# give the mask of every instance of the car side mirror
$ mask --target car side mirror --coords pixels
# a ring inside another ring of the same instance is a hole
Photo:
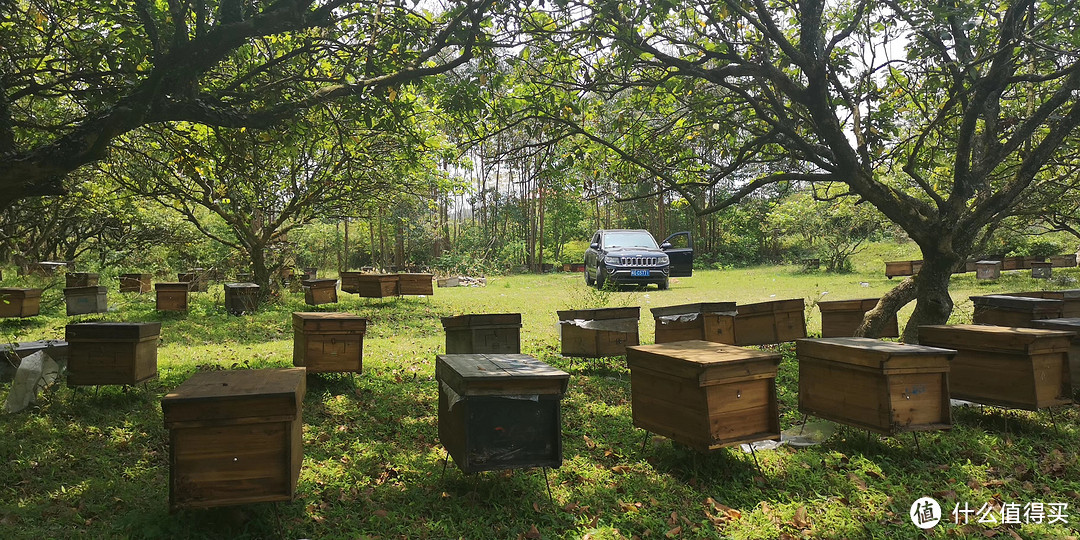
[[[599,244],[595,242],[594,242],[590,244],[590,248],[595,249],[599,249]]]
[[[667,250],[672,248],[673,247],[671,243],[669,242],[665,242],[660,245],[661,250]]]

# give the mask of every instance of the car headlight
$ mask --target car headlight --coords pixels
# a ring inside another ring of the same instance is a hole
[[[669,264],[670,261],[668,256],[664,255],[663,255],[659,257],[657,261],[659,265],[665,265]]]
[[[621,264],[621,260],[619,256],[615,255],[608,255],[604,257],[604,263],[608,265],[617,265]]]

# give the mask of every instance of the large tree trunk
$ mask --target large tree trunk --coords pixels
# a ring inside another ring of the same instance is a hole
[[[916,300],[916,306],[902,333],[902,341],[906,343],[918,344],[918,327],[922,325],[945,324],[952,313],[953,303],[948,289],[953,270],[961,259],[953,254],[944,254],[924,249],[923,265],[918,274],[907,278],[883,296],[875,308],[865,314],[864,321],[855,334],[870,337],[877,337],[881,335],[885,322],[901,308],[912,300]]]

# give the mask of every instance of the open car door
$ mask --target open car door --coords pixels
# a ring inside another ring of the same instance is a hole
[[[672,234],[661,243],[662,250],[669,256],[670,262],[670,277],[688,277],[692,276],[693,262],[693,251],[691,235],[689,231],[683,231]]]

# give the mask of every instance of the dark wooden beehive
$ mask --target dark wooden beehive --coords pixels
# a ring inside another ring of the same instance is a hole
[[[119,278],[119,292],[124,293],[146,293],[152,291],[152,275],[148,273],[129,273],[127,274],[121,274]]]
[[[735,302],[703,302],[650,309],[655,321],[655,344],[691,340],[702,340],[728,344],[734,344],[734,319],[737,309]]]
[[[179,272],[177,282],[185,282],[189,284],[189,290],[192,292],[208,292],[208,274],[202,269],[193,269],[180,274]]]
[[[983,260],[975,263],[976,278],[979,280],[994,280],[1000,278],[1002,267],[1002,262],[994,260]]]
[[[171,510],[293,500],[303,459],[302,418],[302,402],[305,392],[305,370],[301,368],[198,372],[161,400],[165,426],[169,431],[170,452],[169,504]]]
[[[1061,300],[1003,295],[970,296],[974,304],[973,322],[977,324],[1022,327],[1032,327],[1032,321],[1038,319],[1061,318],[1065,302]]]
[[[370,274],[358,272],[341,272],[342,292],[350,292],[363,297],[375,298],[392,297],[398,295],[398,274]]]
[[[1063,302],[1061,315],[1062,318],[1073,318],[1080,317],[1080,289],[1072,289],[1068,290],[1048,291],[1035,291],[1015,293],[1002,293],[1007,296],[1011,296],[1060,300]]]
[[[156,309],[159,311],[187,311],[188,307],[188,298],[190,287],[189,282],[160,282],[155,284],[156,298]]]
[[[1045,319],[1031,321],[1034,328],[1074,332],[1076,334],[1071,338],[1070,347],[1067,356],[1071,384],[1074,391],[1080,389],[1080,318],[1074,317],[1067,318]]]
[[[0,318],[27,317],[37,316],[40,312],[40,298],[42,293],[42,289],[25,288],[0,288]]]
[[[1031,265],[1031,277],[1038,279],[1049,279],[1052,275],[1052,264],[1048,262],[1033,262]]]
[[[311,279],[302,281],[305,298],[305,303],[309,305],[318,305],[338,302],[337,291],[337,280],[331,279]]]
[[[257,284],[251,283],[228,283],[224,284],[225,298],[225,304],[227,312],[232,315],[240,315],[253,313],[257,309],[259,302],[259,292],[260,288]]]
[[[736,444],[767,439],[778,440],[780,435],[775,379],[780,361],[780,354],[699,340],[628,347],[627,362],[631,372],[632,417],[635,426],[701,451],[708,451]]]
[[[458,467],[467,474],[480,471],[534,467],[560,467],[562,462],[561,421],[561,399],[568,386],[569,374],[551,367],[528,355],[516,354],[448,354],[436,356],[435,377],[439,387],[439,406],[438,427],[439,439]]]
[[[874,298],[864,299],[845,300],[822,302],[817,304],[821,313],[822,329],[822,337],[852,337],[863,321],[865,313],[873,309],[880,299]],[[895,315],[887,321],[880,337],[899,337],[898,323]]]
[[[65,275],[66,287],[70,288],[79,287],[89,287],[98,285],[100,277],[98,273],[80,272],[70,272]]]
[[[69,355],[67,381],[69,386],[104,385],[135,385],[157,375],[157,349],[161,326],[159,322],[145,323],[94,322],[66,325],[66,338]]]
[[[954,350],[884,341],[869,338],[837,337],[818,339],[801,339],[796,342],[796,352],[799,363],[799,411],[822,418],[888,435],[911,431],[945,430],[951,428],[949,381],[949,362],[955,354]]]
[[[294,333],[293,362],[295,366],[306,367],[309,372],[362,372],[362,357],[363,341],[368,319],[347,313],[335,312],[294,312],[292,316]]]
[[[80,315],[92,313],[103,313],[108,311],[107,296],[107,288],[103,286],[87,286],[85,287],[68,287],[63,290],[66,304],[66,312],[68,316]]]
[[[625,355],[626,347],[640,344],[638,328],[640,313],[640,307],[627,307],[625,308],[609,308],[557,311],[560,322],[561,346],[561,354],[565,356],[578,357],[604,357]]]
[[[1077,258],[1076,254],[1067,254],[1063,255],[1053,255],[1048,258],[1053,267],[1064,267],[1073,268],[1077,266]]]
[[[736,305],[737,313],[734,318],[734,344],[739,346],[777,344],[806,337],[805,308],[803,299],[791,299]]]
[[[471,314],[440,318],[445,332],[446,348],[447,354],[520,353],[521,314],[517,313],[506,313],[504,314]]]
[[[433,275],[424,273],[403,273],[398,275],[398,294],[403,295],[432,295],[434,290],[433,285]]]
[[[1071,381],[1067,358],[1072,334],[1068,332],[1027,328],[978,325],[933,325],[919,327],[919,340],[922,345],[952,349],[958,351],[952,362],[949,383],[951,397],[990,405],[1031,410],[1071,403]]]

